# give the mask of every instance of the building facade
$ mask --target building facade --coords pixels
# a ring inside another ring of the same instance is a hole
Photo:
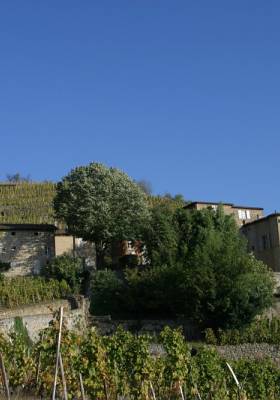
[[[65,254],[82,257],[85,259],[86,265],[91,266],[95,266],[95,253],[93,244],[73,237],[72,235],[68,235],[65,231],[58,230],[54,225],[42,224],[0,224],[0,263],[10,264],[10,268],[3,273],[10,277],[14,276],[35,275],[40,273],[42,267],[54,257]]]
[[[192,209],[201,210],[207,208],[211,208],[216,210],[219,205],[223,206],[224,213],[227,215],[233,215],[238,226],[240,227],[249,222],[257,220],[263,217],[264,213],[264,209],[259,207],[245,206],[239,206],[232,203],[202,202],[195,201],[183,207],[187,209]]]
[[[10,264],[10,269],[4,274],[8,276],[38,274],[42,266],[55,255],[55,226],[44,224],[0,224],[0,263],[6,263]]]
[[[247,239],[248,243],[248,247],[249,251],[253,252],[257,259],[261,260],[271,268],[275,272],[280,273],[280,213],[275,213],[254,221],[253,221],[242,226],[241,231]]]
[[[53,206],[53,200],[55,195],[56,185],[50,182],[41,183],[25,182],[17,183],[0,183],[0,263],[8,263],[12,266],[5,274],[9,276],[35,274],[39,273],[43,265],[47,263],[51,258],[64,254],[75,255],[83,257],[87,265],[92,266],[95,262],[95,253],[93,244],[74,237],[67,233],[67,227],[55,220]]]

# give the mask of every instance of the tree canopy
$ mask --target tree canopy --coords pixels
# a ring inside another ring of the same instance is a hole
[[[108,167],[102,164],[93,162],[86,166],[78,167],[74,169],[57,184],[57,192],[54,201],[54,207],[57,218],[61,219],[66,222],[69,232],[85,240],[91,241],[95,243],[97,256],[97,265],[99,269],[102,265],[102,261],[106,247],[115,241],[140,239],[142,230],[149,218],[149,212],[146,195],[140,187],[126,174],[118,169]]]
[[[148,259],[151,263],[143,269],[127,270],[122,279],[118,276],[109,275],[110,289],[106,294],[106,279],[104,275],[95,277],[93,299],[93,306],[100,303],[99,292],[107,306],[107,312],[110,313],[110,304],[114,303],[114,309],[135,316],[170,317],[183,316],[196,322],[205,327],[237,327],[247,324],[257,315],[272,304],[274,282],[272,274],[262,262],[256,260],[253,255],[248,253],[245,240],[240,234],[233,217],[225,215],[221,207],[216,211],[208,209],[199,211],[195,210],[177,209],[163,205],[158,205],[152,211],[152,217],[145,238]]]

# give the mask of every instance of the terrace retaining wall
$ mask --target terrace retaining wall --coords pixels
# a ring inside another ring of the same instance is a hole
[[[25,306],[13,309],[4,309],[0,310],[0,331],[6,335],[13,329],[16,316],[17,317],[21,317],[23,322],[27,329],[29,335],[32,340],[36,340],[41,330],[49,326],[49,323],[52,321],[54,312],[58,311],[63,306],[66,326],[70,329],[77,330],[84,329],[87,325],[87,311],[88,309],[87,302],[81,297],[78,301],[58,300],[27,306]]]
[[[257,360],[267,358],[269,358],[279,366],[280,366],[280,345],[274,345],[266,343],[255,343],[253,344],[227,345],[223,346],[215,346],[215,347],[222,358],[229,360],[249,359],[253,359]]]

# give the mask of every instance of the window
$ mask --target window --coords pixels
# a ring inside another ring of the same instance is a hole
[[[50,249],[47,245],[45,248],[45,255],[48,256],[50,255]]]
[[[252,219],[251,218],[250,210],[246,210],[240,209],[238,211],[238,216],[240,220]]]
[[[246,219],[246,214],[245,210],[240,210],[239,208],[238,212],[238,216],[240,220],[242,220]]]
[[[16,232],[11,232],[11,235],[14,236],[16,235]]]
[[[127,241],[127,250],[128,254],[135,254],[135,249],[134,242],[132,241]]]
[[[37,236],[40,234],[38,232],[34,232],[34,235]]]
[[[5,214],[3,210],[1,213],[1,216],[4,216]]]

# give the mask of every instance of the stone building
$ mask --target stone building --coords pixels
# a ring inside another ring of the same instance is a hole
[[[40,268],[50,259],[55,256],[55,232],[56,228],[54,225],[42,224],[0,224],[0,262],[4,263],[8,263],[12,266],[5,274],[8,276],[33,274],[37,274],[40,272]]]
[[[66,233],[65,230],[59,230],[54,225],[48,224],[0,224],[0,263],[7,263],[11,266],[9,270],[5,272],[6,276],[26,275],[35,274],[39,274],[42,267],[55,256],[66,254],[79,256],[84,258],[87,266],[93,266],[95,261],[95,254],[93,245],[89,242],[85,242]]]
[[[193,209],[200,210],[206,208],[211,208],[215,210],[219,205],[223,206],[224,213],[228,215],[233,215],[235,219],[238,226],[240,227],[249,222],[257,220],[263,217],[263,208],[258,207],[233,205],[232,203],[203,202],[195,201],[188,204],[183,208],[189,209]]]
[[[21,182],[19,183],[0,183],[0,262],[10,263],[11,267],[5,274],[10,276],[17,275],[26,275],[39,273],[42,266],[52,258],[64,254],[76,255],[84,258],[87,265],[93,266],[95,261],[95,253],[93,245],[67,233],[67,227],[62,224],[57,222],[54,217],[53,202],[56,187],[54,183],[48,182],[41,183],[27,182]]]
[[[254,253],[257,259],[261,260],[271,268],[275,272],[280,273],[280,213],[274,213],[260,219],[253,221],[242,226],[241,231],[247,239],[248,243],[248,249]]]

